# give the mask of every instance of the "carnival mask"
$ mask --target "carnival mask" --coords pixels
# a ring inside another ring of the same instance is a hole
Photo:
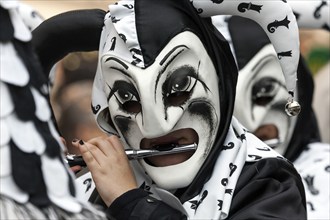
[[[283,155],[285,152],[292,135],[293,130],[295,126],[296,117],[290,117],[283,111],[283,107],[287,101],[287,95],[284,77],[275,52],[271,44],[268,44],[261,49],[245,66],[239,73],[234,114],[242,124],[246,126],[248,130],[255,133],[258,137],[274,148],[278,152]]]
[[[185,187],[192,181],[208,154],[215,138],[220,119],[220,111],[218,81],[214,66],[202,43],[196,35],[186,30],[174,37],[157,56],[153,64],[146,68],[140,68],[116,57],[106,54],[101,58],[102,72],[105,81],[110,117],[120,136],[124,139],[127,146],[136,149],[149,149],[160,145],[164,146],[172,144],[185,144],[198,143],[197,152],[191,152],[146,158],[139,161],[150,177],[161,187],[169,189]]]

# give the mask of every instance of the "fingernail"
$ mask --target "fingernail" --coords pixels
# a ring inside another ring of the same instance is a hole
[[[75,138],[71,141],[74,143],[78,141],[78,140],[79,139]]]
[[[84,141],[83,140],[79,140],[79,144],[82,145],[84,145]]]

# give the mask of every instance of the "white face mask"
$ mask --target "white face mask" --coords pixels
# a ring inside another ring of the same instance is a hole
[[[285,82],[281,68],[279,64],[277,56],[272,46],[269,44],[259,51],[239,73],[237,85],[235,106],[234,110],[234,114],[237,118],[246,128],[252,132],[256,132],[255,134],[275,149],[279,153],[283,155],[286,150],[296,123],[296,117],[290,117],[285,113],[284,108],[287,101],[287,91],[285,86]],[[273,135],[270,135],[270,131],[266,129],[270,129]]]
[[[125,141],[127,146],[135,149],[146,148],[151,148],[155,145],[165,144],[189,144],[196,142],[199,148],[193,153],[184,153],[139,160],[147,173],[158,186],[167,189],[175,189],[188,186],[193,180],[206,158],[213,144],[220,121],[220,105],[217,75],[213,64],[203,45],[197,36],[191,32],[185,31],[174,37],[159,54],[152,65],[147,68],[140,68],[112,55],[105,53],[101,58],[101,69],[103,77],[105,91],[108,98],[108,103],[111,119],[120,135]]]

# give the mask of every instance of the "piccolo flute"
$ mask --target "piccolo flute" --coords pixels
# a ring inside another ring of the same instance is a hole
[[[279,138],[273,138],[275,139],[264,140],[263,142],[265,143],[272,148],[274,148],[280,145],[281,143],[282,145],[282,143]]]
[[[125,152],[129,160],[135,160],[144,158],[148,157],[164,155],[180,153],[189,151],[193,151],[197,149],[197,145],[198,144],[195,143],[186,145],[170,144],[158,145],[154,147],[152,148],[154,149],[141,149],[137,150],[133,149],[126,149]],[[70,167],[77,165],[82,166],[86,166],[86,164],[82,156],[70,154],[67,154],[66,157],[67,163],[68,163]]]

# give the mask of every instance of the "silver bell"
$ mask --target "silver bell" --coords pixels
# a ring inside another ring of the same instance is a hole
[[[296,116],[300,113],[301,109],[301,108],[300,104],[297,101],[291,100],[285,105],[285,110],[288,116]]]

